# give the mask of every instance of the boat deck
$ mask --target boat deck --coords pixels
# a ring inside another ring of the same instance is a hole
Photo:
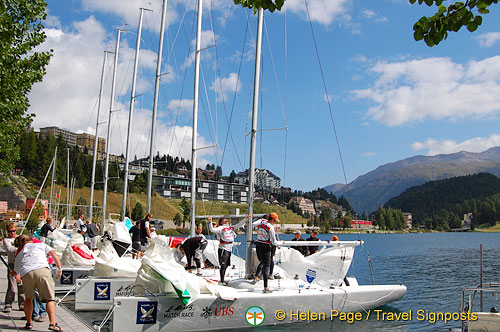
[[[4,313],[2,312],[4,305],[5,295],[7,287],[7,269],[4,264],[0,264],[0,331],[19,331],[23,330],[26,323],[24,312],[18,310],[17,298],[15,302],[14,301],[13,310],[9,313]],[[83,332],[88,331],[94,331],[89,324],[84,323],[81,319],[68,309],[63,306],[59,305],[56,310],[56,320],[59,326],[65,331]],[[33,331],[47,331],[49,323],[48,319],[44,322],[33,322]]]

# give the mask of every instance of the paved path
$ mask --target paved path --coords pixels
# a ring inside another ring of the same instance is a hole
[[[0,331],[28,331],[24,329],[26,322],[24,312],[17,310],[18,308],[17,298],[13,305],[13,310],[9,313],[4,313],[1,311],[4,307],[5,294],[7,287],[7,269],[4,264],[0,262]],[[56,320],[59,326],[66,332],[88,332],[93,330],[83,322],[72,312],[63,306],[57,306],[56,313]],[[44,322],[33,322],[33,331],[48,331],[48,326],[49,324],[48,319]]]

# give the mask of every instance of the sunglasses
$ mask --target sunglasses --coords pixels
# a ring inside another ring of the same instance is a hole
[[[16,232],[16,230],[8,230],[7,232],[11,233]]]

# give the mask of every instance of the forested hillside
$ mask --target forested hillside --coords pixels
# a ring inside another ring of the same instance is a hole
[[[439,229],[460,228],[464,213],[472,213],[473,217],[472,222],[474,226],[487,223],[494,226],[500,218],[500,178],[488,173],[479,173],[479,174],[457,177],[444,180],[432,181],[422,185],[409,188],[402,194],[389,200],[383,207],[399,209],[405,212],[409,212],[413,214],[414,223],[418,223],[432,229]]]

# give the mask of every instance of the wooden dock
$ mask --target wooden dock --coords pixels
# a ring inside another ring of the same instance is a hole
[[[7,269],[3,263],[0,263],[0,331],[23,331],[26,323],[24,311],[18,311],[17,294],[11,313],[3,313],[4,303],[7,286]],[[94,330],[90,325],[84,322],[74,313],[62,305],[58,305],[56,309],[56,321],[63,330],[69,332],[89,332]],[[33,329],[30,331],[48,331],[49,322],[48,318],[43,322],[33,322]]]

